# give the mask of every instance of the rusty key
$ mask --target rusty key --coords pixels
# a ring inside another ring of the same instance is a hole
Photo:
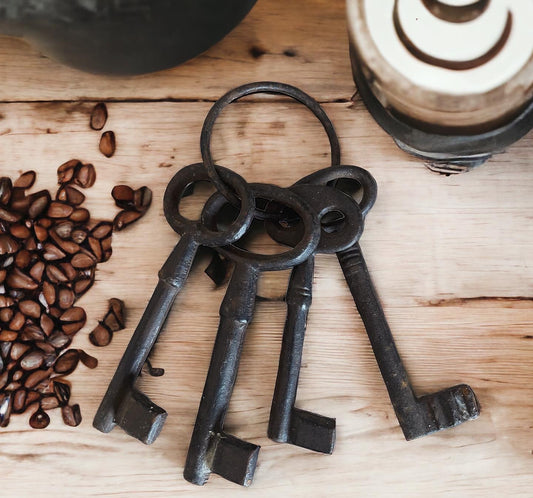
[[[228,480],[244,486],[251,485],[260,447],[224,432],[224,422],[236,378],[247,327],[252,317],[256,297],[258,280],[261,272],[281,270],[300,264],[314,252],[321,236],[318,219],[307,203],[293,192],[271,185],[251,183],[250,187],[256,199],[271,200],[292,209],[300,218],[304,227],[302,236],[292,249],[282,254],[266,255],[252,253],[233,245],[216,248],[224,257],[234,262],[235,266],[227,291],[220,308],[220,322],[190,444],[184,470],[184,478],[195,484],[204,485],[212,471]],[[221,208],[228,202],[220,193],[216,193],[206,203],[202,217],[207,226],[215,228],[217,216]]]
[[[94,419],[93,424],[95,428],[107,434],[118,424],[129,434],[146,444],[151,444],[159,435],[167,415],[166,411],[154,403],[134,386],[140,372],[163,327],[175,299],[186,280],[199,246],[216,247],[234,242],[246,232],[252,220],[255,207],[254,199],[244,179],[231,171],[218,166],[218,171],[235,191],[241,200],[240,212],[232,224],[225,231],[212,231],[200,221],[192,221],[185,218],[179,213],[179,204],[181,199],[196,182],[210,180],[202,164],[195,164],[186,167],[177,172],[167,187],[164,198],[164,210],[167,221],[175,231],[182,236],[159,272],[159,281],[111,381]]]
[[[272,403],[267,437],[277,442],[294,444],[315,451],[329,454],[333,451],[335,440],[335,419],[320,415],[295,407],[302,353],[308,314],[312,298],[312,283],[314,272],[314,255],[292,270],[286,297],[287,315],[283,334],[277,378]],[[360,207],[354,200],[335,188],[322,185],[297,185],[290,188],[308,202],[323,222],[319,244],[315,253],[335,253],[351,247],[361,236],[363,228],[363,218]],[[270,222],[266,224],[269,235],[278,242],[292,245],[301,238],[301,224],[295,225],[295,231],[286,230],[279,222]],[[337,219],[335,224],[326,224],[327,215],[335,215]]]
[[[480,407],[474,392],[469,386],[462,384],[431,394],[417,397],[409,380],[392,335],[366,265],[359,243],[357,241],[353,246],[337,253],[338,259],[357,308],[363,321],[390,398],[405,438],[409,440],[459,425],[466,421],[477,418],[480,412]],[[300,180],[297,184],[327,184],[343,179],[353,179],[362,187],[363,193],[361,204],[361,210],[364,216],[372,206],[377,194],[377,187],[374,179],[366,170],[353,166],[339,166],[321,170]],[[296,228],[290,228],[286,231],[293,231],[295,240],[298,232]],[[283,240],[289,239],[287,234]]]

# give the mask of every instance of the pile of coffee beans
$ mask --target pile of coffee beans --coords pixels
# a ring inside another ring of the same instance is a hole
[[[33,410],[29,424],[35,428],[45,428],[50,420],[46,411],[61,407],[64,423],[75,427],[82,421],[79,405],[69,405],[71,387],[65,377],[72,373],[80,362],[89,368],[97,367],[97,360],[80,349],[68,349],[75,334],[84,327],[87,317],[83,308],[75,306],[76,301],[87,292],[94,282],[97,265],[108,260],[112,254],[112,233],[125,227],[142,216],[151,204],[151,191],[146,186],[136,191],[125,185],[114,188],[123,194],[119,200],[113,195],[118,206],[122,209],[113,222],[91,220],[90,212],[81,206],[86,198],[81,189],[92,187],[96,178],[95,166],[73,159],[58,167],[58,189],[54,197],[46,189],[28,195],[27,191],[35,184],[36,174],[33,170],[24,173],[14,182],[8,177],[0,178],[0,426],[7,426],[11,415]],[[111,333],[124,327],[123,302],[112,298],[109,311],[100,323]]]

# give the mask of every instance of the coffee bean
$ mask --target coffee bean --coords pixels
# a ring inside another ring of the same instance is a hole
[[[22,218],[21,214],[17,213],[18,212],[7,210],[9,209],[0,208],[0,219],[8,222],[13,223],[17,222]]]
[[[16,266],[22,270],[26,268],[31,262],[32,255],[31,254],[27,249],[22,249],[16,254],[15,261]]]
[[[34,281],[27,275],[17,268],[15,268],[9,274],[6,279],[7,284],[12,288],[17,289],[34,290],[38,288],[38,284]]]
[[[107,109],[106,105],[103,103],[99,103],[95,105],[92,111],[90,119],[90,127],[94,130],[98,131],[102,129],[105,125],[108,116]]]
[[[11,393],[0,394],[0,427],[5,427],[9,424],[12,406],[13,399]]]
[[[20,340],[27,342],[44,341],[46,336],[43,331],[37,326],[30,323],[25,325],[20,336]]]
[[[34,231],[35,235],[40,242],[44,242],[48,237],[48,230],[44,227],[37,225],[35,226],[34,227]]]
[[[67,276],[58,267],[54,265],[47,265],[46,270],[46,274],[50,281],[54,283],[63,282],[67,282],[68,280]]]
[[[89,188],[93,186],[96,179],[96,172],[94,166],[91,164],[83,164],[77,171],[74,177],[74,183],[83,188]]]
[[[8,330],[2,330],[0,333],[0,341],[12,342],[13,341],[17,339],[18,335],[18,333],[14,331]]]
[[[102,134],[100,141],[99,148],[101,153],[105,156],[109,158],[113,156],[115,152],[116,148],[116,139],[115,135],[113,131],[107,131]]]
[[[46,336],[50,336],[50,335],[54,329],[55,325],[53,320],[45,313],[43,313],[40,318],[40,326]]]
[[[109,301],[109,309],[115,316],[121,328],[124,328],[125,322],[125,316],[124,312],[125,308],[123,301],[117,298],[111,298]]]
[[[58,201],[54,201],[50,203],[47,211],[47,215],[51,218],[67,218],[73,213],[74,209],[71,205]]]
[[[14,224],[16,225],[11,225],[9,229],[12,236],[23,240],[30,236],[31,232],[30,231],[25,225],[21,224]]]
[[[130,187],[126,185],[116,185],[112,190],[111,194],[117,206],[122,209],[132,209],[134,206],[134,190]]]
[[[122,230],[132,223],[138,220],[143,214],[137,211],[129,211],[123,210],[118,213],[115,217],[113,222],[113,226],[115,231],[120,231]]]
[[[41,370],[37,370],[31,373],[25,380],[24,385],[26,388],[30,389],[36,386],[41,382],[49,377],[52,372],[51,369]]]
[[[4,308],[0,309],[0,321],[5,322],[9,322],[12,318],[14,313],[12,312],[14,311],[9,308]]]
[[[69,346],[71,342],[71,338],[67,336],[67,335],[60,331],[56,331],[58,332],[54,332],[49,338],[48,341],[54,348],[58,349],[62,349]]]
[[[86,253],[79,252],[72,258],[71,263],[75,268],[81,269],[85,269],[95,265],[96,263],[95,259],[94,259]]]
[[[54,346],[48,342],[40,341],[35,343],[35,346],[39,348],[39,349],[44,352],[46,357],[48,356],[56,353]]]
[[[22,369],[27,371],[30,370],[34,370],[38,368],[43,364],[44,358],[44,354],[40,351],[32,351],[24,356],[21,360],[20,365]]]
[[[79,354],[78,350],[74,349],[70,349],[58,357],[53,368],[55,373],[64,375],[68,375],[74,371],[79,361]]]
[[[144,186],[135,191],[134,196],[134,203],[135,209],[143,213],[147,211],[151,204],[152,200],[152,191],[148,187]]]
[[[66,276],[68,281],[72,281],[76,279],[78,276],[79,270],[75,269],[72,265],[73,264],[66,262],[60,263],[60,267],[62,271]]]
[[[85,201],[85,195],[81,192],[75,188],[69,185],[67,185],[64,189],[64,190],[66,194],[66,200],[71,204],[77,206],[81,204]]]
[[[95,328],[89,335],[89,339],[93,345],[100,347],[107,346],[111,342],[112,334],[104,325],[100,324],[95,327]]]
[[[93,369],[97,367],[98,365],[98,360],[95,358],[91,356],[84,351],[80,349],[79,350],[78,349],[80,361],[88,368]]]
[[[19,309],[24,315],[29,316],[35,318],[40,318],[41,312],[41,307],[37,302],[30,300],[19,301]]]
[[[9,204],[12,195],[13,187],[11,179],[7,177],[0,177],[0,203],[6,206]]]
[[[59,407],[59,401],[55,395],[47,395],[42,398],[40,402],[41,408],[44,410],[50,410]]]
[[[8,307],[13,305],[14,304],[14,300],[11,298],[4,295],[0,295],[0,308]]]
[[[19,248],[19,243],[15,240],[8,234],[0,234],[0,255],[8,254],[12,254],[16,252]]]
[[[103,239],[107,237],[112,233],[113,227],[112,223],[108,222],[100,222],[91,230],[91,234],[94,238],[99,240]]]
[[[72,307],[63,313],[60,317],[60,321],[65,323],[72,322],[86,321],[86,315],[84,309],[79,307]]]
[[[26,406],[27,390],[22,388],[15,391],[13,395],[13,405],[12,409],[14,413],[22,413]]]
[[[42,278],[43,273],[45,269],[45,265],[43,262],[39,261],[33,265],[29,272],[30,276],[37,282],[40,282]]]
[[[58,179],[58,183],[61,184],[69,183],[73,178],[77,168],[80,167],[82,163],[77,159],[73,159],[68,161],[60,166],[57,171]]]
[[[37,429],[43,429],[48,426],[50,422],[50,418],[42,408],[39,408],[30,418],[29,423],[32,428]]]
[[[43,291],[42,291],[45,301],[48,306],[52,306],[55,303],[56,299],[56,290],[55,286],[50,283],[45,281],[42,286]]]
[[[67,425],[75,427],[79,425],[82,420],[80,408],[78,404],[72,405],[73,406],[67,405],[62,407],[62,416],[65,423]]]
[[[20,311],[15,313],[12,319],[9,324],[9,328],[12,330],[16,331],[20,330],[23,326],[25,322],[25,317]]]
[[[50,196],[48,192],[45,194],[39,196],[38,197],[36,193],[32,198],[28,211],[28,215],[31,219],[35,219],[42,213],[46,210],[50,202]]]
[[[72,221],[76,223],[86,223],[88,222],[90,218],[90,214],[88,210],[84,208],[78,208],[73,211],[69,218]]]
[[[62,239],[69,239],[71,236],[74,224],[70,221],[63,221],[54,226],[54,230],[58,237]]]
[[[10,355],[11,359],[16,360],[17,360],[23,356],[30,348],[30,346],[26,344],[20,343],[14,343],[11,348]]]
[[[32,187],[36,179],[36,175],[35,171],[30,170],[22,174],[14,183],[14,187],[20,187],[18,188],[28,189]]]

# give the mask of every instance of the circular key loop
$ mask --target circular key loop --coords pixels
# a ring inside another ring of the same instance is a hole
[[[359,183],[363,190],[363,197],[358,203],[363,216],[365,217],[376,201],[377,195],[377,184],[373,176],[366,170],[357,166],[349,165],[339,165],[317,171],[299,180],[293,186],[304,184],[324,185],[343,179],[349,179],[354,180]]]
[[[344,215],[341,230],[329,232],[322,229],[319,243],[315,251],[319,253],[330,254],[342,251],[354,245],[361,237],[364,226],[364,219],[361,209],[355,200],[333,187],[325,185],[299,184],[289,187],[311,205],[320,220],[329,213],[339,212]],[[266,226],[267,233],[277,242],[293,247],[302,237],[303,227],[301,223],[286,227],[281,226],[277,221],[267,221]]]
[[[224,95],[212,106],[205,119],[201,134],[200,145],[203,162],[215,187],[235,206],[239,206],[238,191],[237,196],[218,173],[211,154],[211,140],[214,123],[224,108],[228,105],[246,96],[259,93],[280,94],[290,97],[306,106],[319,120],[327,134],[329,140],[331,152],[331,165],[340,165],[340,145],[333,124],[319,103],[306,93],[293,86],[282,83],[265,81],[247,84],[233,89]],[[261,211],[255,215],[261,219]]]
[[[239,248],[232,244],[222,247],[217,247],[217,251],[233,262],[255,266],[260,271],[273,271],[287,269],[302,263],[316,250],[320,237],[320,223],[314,211],[305,200],[292,191],[274,185],[254,183],[249,185],[254,197],[276,202],[293,210],[301,219],[304,229],[300,240],[293,248],[286,252],[272,255],[258,254]],[[202,212],[202,220],[207,226],[216,227],[216,218],[221,209],[230,202],[219,192],[215,192],[207,201]]]
[[[255,204],[252,192],[246,181],[238,174],[226,168],[216,166],[217,172],[238,194],[241,200],[239,214],[226,230],[222,231],[210,230],[205,224],[198,220],[190,220],[180,215],[179,204],[184,194],[189,186],[200,181],[211,181],[202,163],[197,163],[185,167],[178,171],[170,181],[165,191],[163,203],[165,216],[172,229],[181,235],[188,231],[199,234],[197,241],[204,246],[213,247],[230,244],[241,238],[248,229],[253,219]]]

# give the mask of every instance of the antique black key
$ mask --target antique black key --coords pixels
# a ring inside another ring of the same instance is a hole
[[[271,408],[268,430],[268,437],[277,442],[288,443],[323,453],[332,453],[335,441],[335,419],[323,416],[295,407],[302,353],[308,314],[312,298],[312,284],[314,272],[314,255],[296,267],[292,271],[286,296],[287,314],[283,335],[276,383]],[[354,200],[335,188],[321,185],[297,185],[290,188],[308,202],[316,212],[320,220],[324,220],[329,215],[335,215],[338,222],[334,225],[326,225],[322,227],[317,253],[335,253],[351,247],[361,236],[363,229],[363,218],[360,207]],[[295,232],[284,229],[280,223],[270,222],[266,224],[268,233],[278,242],[292,245],[300,235],[301,228],[298,224]]]
[[[151,444],[159,435],[167,415],[166,411],[154,403],[144,394],[135,388],[135,382],[164,324],[177,295],[186,281],[196,253],[199,246],[215,247],[231,243],[239,239],[247,230],[252,220],[255,207],[254,199],[244,179],[235,173],[218,166],[218,171],[235,191],[241,200],[240,212],[231,225],[223,231],[215,231],[210,229],[200,221],[192,221],[185,218],[179,213],[179,202],[194,183],[210,180],[202,164],[195,164],[186,167],[177,172],[167,187],[164,198],[164,210],[167,221],[181,237],[159,273],[159,282],[133,335],[111,381],[94,419],[93,424],[95,428],[106,433],[111,431],[115,425],[119,425],[129,434],[147,444]]]
[[[473,391],[469,386],[462,384],[431,394],[420,397],[416,396],[400,357],[373,284],[358,241],[353,246],[337,253],[340,264],[358,310],[363,321],[390,398],[405,438],[409,440],[459,425],[465,421],[477,418],[480,412],[480,406]],[[354,166],[340,166],[321,170],[302,179],[296,184],[324,184],[346,178],[355,180],[361,185],[363,192],[361,211],[366,214],[376,198],[377,188],[374,178],[365,170]],[[288,228],[288,232],[293,230],[295,239],[298,232],[295,228]],[[287,241],[288,235],[283,239]]]
[[[294,243],[294,248],[282,254],[268,255],[255,254],[232,245],[216,249],[225,257],[234,262],[235,267],[220,309],[220,322],[191,440],[184,470],[184,478],[195,484],[204,485],[212,471],[233,482],[246,486],[251,485],[260,447],[241,440],[223,431],[224,421],[235,382],[247,327],[252,317],[260,272],[282,270],[302,263],[315,251],[320,237],[320,228],[318,219],[308,204],[293,192],[270,185],[251,183],[250,187],[256,199],[272,200],[293,210],[300,218],[304,228],[300,241]],[[205,205],[202,218],[206,226],[215,227],[219,211],[228,201],[218,192]]]

